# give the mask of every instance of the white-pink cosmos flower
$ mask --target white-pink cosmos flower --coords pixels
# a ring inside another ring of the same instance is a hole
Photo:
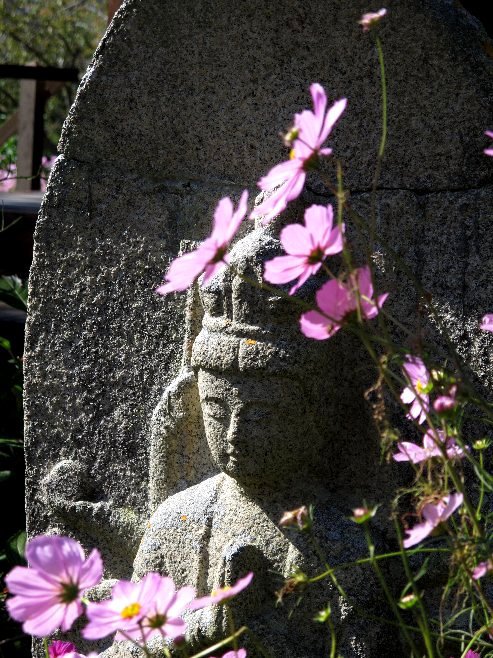
[[[254,574],[251,572],[241,578],[232,586],[226,586],[214,591],[209,595],[199,598],[198,598],[189,605],[189,610],[195,610],[203,608],[207,606],[224,602],[230,599],[246,588],[250,583],[253,578]]]
[[[368,32],[372,27],[380,22],[382,18],[386,15],[387,11],[384,7],[376,12],[370,12],[363,14],[361,18],[358,22],[362,27],[364,32]]]
[[[484,153],[489,156],[493,156],[493,148],[486,148],[485,150],[484,148]],[[485,134],[489,137],[493,139],[493,131],[485,131]]]
[[[481,562],[475,567],[472,573],[472,577],[474,580],[478,580],[493,570],[493,564],[491,560],[486,560],[488,561]]]
[[[431,377],[422,359],[416,356],[407,355],[403,367],[406,378],[410,385],[403,389],[400,399],[405,405],[411,405],[407,417],[415,420],[420,424],[426,420],[426,415],[429,410],[429,397],[428,392],[431,382]]]
[[[261,190],[270,191],[279,187],[250,214],[251,219],[262,217],[263,223],[267,223],[282,212],[286,208],[288,203],[299,196],[304,186],[307,171],[317,165],[320,156],[329,156],[333,150],[322,146],[346,107],[347,99],[343,98],[337,101],[327,110],[327,98],[324,88],[318,83],[313,83],[310,87],[314,110],[305,110],[295,115],[293,133],[293,145],[290,155],[290,159],[273,167],[265,177],[261,178],[258,184]]]
[[[313,205],[306,209],[304,216],[305,226],[298,224],[292,224],[283,228],[280,234],[280,240],[287,255],[277,257],[265,263],[265,270],[264,279],[271,283],[282,284],[298,278],[296,283],[290,290],[290,294],[294,294],[310,276],[314,275],[319,269],[327,256],[336,254],[341,252],[343,248],[343,235],[344,227],[333,227],[333,209],[330,204],[327,206]]]
[[[362,317],[369,320],[377,316],[389,293],[383,294],[374,299],[374,293],[370,270],[368,266],[355,270],[346,283],[333,279],[324,284],[316,293],[316,300],[320,311],[310,311],[302,315],[300,319],[300,327],[303,334],[308,337],[318,340],[322,340],[332,337],[342,326],[347,316],[355,312],[358,307],[358,294]]]
[[[442,457],[445,455],[439,445],[444,443],[445,453],[449,459],[464,458],[464,451],[460,448],[452,437],[446,437],[444,432],[440,430],[435,431],[430,428],[426,433],[423,439],[423,447],[410,442],[399,442],[397,445],[399,451],[392,456],[394,460],[400,462],[409,461],[413,463],[419,463],[435,457]]]
[[[453,513],[463,502],[463,495],[460,493],[445,495],[437,504],[428,503],[424,506],[422,512],[423,522],[417,524],[411,529],[406,531],[407,536],[403,543],[404,547],[408,548],[418,543],[431,534],[436,527],[441,523],[447,520]]]
[[[82,634],[85,639],[92,640],[100,639],[117,631],[128,632],[133,632],[141,620],[145,617],[153,602],[159,589],[160,578],[157,574],[149,573],[140,581],[136,583],[123,580],[118,581],[113,587],[111,599],[100,602],[89,602],[85,611],[89,621],[88,625],[83,629]],[[121,635],[114,639],[125,639]]]
[[[482,318],[481,322],[480,329],[484,331],[486,331],[493,332],[493,314],[487,314]]]
[[[246,658],[247,654],[246,650],[243,648],[239,648],[241,649],[229,651],[227,653],[223,654],[222,658]],[[215,658],[211,656],[210,658]]]
[[[456,407],[458,403],[457,398],[457,385],[452,385],[447,392],[439,396],[434,400],[433,405],[434,410],[438,414],[442,414],[447,413],[452,410]]]
[[[195,596],[195,588],[188,586],[176,590],[173,580],[168,577],[162,577],[156,573],[147,575],[157,582],[157,587],[150,605],[145,615],[134,629],[127,630],[126,635],[135,640],[143,639],[146,644],[152,638],[159,635],[165,638],[175,639],[185,635],[187,625],[181,616]],[[115,639],[124,639],[117,634]]]
[[[230,197],[225,197],[219,201],[214,214],[213,230],[209,238],[202,242],[198,248],[175,259],[171,264],[165,276],[165,282],[156,289],[157,293],[164,295],[172,292],[186,290],[202,272],[206,273],[202,283],[205,284],[216,274],[228,264],[229,258],[227,251],[229,246],[247,212],[248,191],[244,190],[242,194],[236,212]]]
[[[15,188],[17,179],[16,168],[16,164],[9,164],[6,170],[0,168],[0,192],[7,192],[14,188]]]
[[[74,622],[83,612],[81,597],[84,590],[99,583],[101,579],[103,567],[99,552],[95,548],[86,560],[81,546],[78,542],[67,537],[55,536],[39,536],[34,538],[27,544],[26,555],[30,567],[15,567],[5,578],[9,592],[15,595],[5,603],[11,617],[23,623],[23,630],[30,635],[44,637],[49,635],[59,628],[63,631],[69,630]]]

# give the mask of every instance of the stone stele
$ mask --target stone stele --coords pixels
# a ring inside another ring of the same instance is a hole
[[[178,584],[194,584],[202,594],[253,570],[256,583],[238,601],[238,613],[275,655],[302,658],[327,654],[325,631],[310,621],[314,611],[331,602],[345,656],[397,655],[390,633],[363,624],[355,612],[357,605],[387,613],[366,573],[357,573],[345,584],[357,599],[354,607],[343,605],[329,588],[314,591],[287,620],[288,605],[275,609],[273,593],[296,565],[311,571],[320,568],[320,556],[299,537],[277,528],[282,510],[315,502],[317,539],[333,564],[365,553],[360,534],[346,518],[353,503],[386,496],[393,476],[378,466],[378,444],[363,393],[374,381],[374,372],[354,340],[343,332],[327,344],[315,345],[296,332],[296,317],[277,296],[262,297],[230,271],[204,289],[161,298],[153,292],[170,260],[208,234],[214,206],[226,194],[235,199],[286,154],[278,135],[309,102],[308,86],[318,80],[333,98],[348,97],[348,108],[329,141],[342,163],[354,207],[366,210],[380,135],[379,69],[371,36],[363,34],[357,20],[370,7],[360,0],[285,0],[279,1],[129,0],[119,9],[82,81],[59,142],[61,154],[51,176],[37,226],[25,360],[28,534],[55,532],[76,536],[88,549],[96,545],[103,551],[107,579],[137,577],[153,569],[171,574]],[[492,387],[491,337],[478,331],[478,317],[493,308],[491,194],[493,163],[483,155],[485,129],[492,127],[492,45],[479,24],[456,3],[448,0],[388,0],[388,14],[379,31],[386,53],[389,106],[388,140],[376,200],[376,221],[382,238],[373,255],[379,270],[379,288],[391,292],[387,308],[404,322],[415,324],[422,314],[419,299],[408,278],[394,264],[386,245],[402,256],[433,298],[442,323],[472,372],[487,390]],[[271,231],[246,227],[234,253],[237,270],[259,280],[263,259],[280,248]],[[190,636],[197,647],[225,633],[222,609],[190,615]],[[329,203],[330,192],[309,179],[301,203],[292,209],[291,220],[297,220],[306,202]],[[107,650],[114,655],[132,655],[124,644]],[[436,340],[436,323],[428,323],[424,337]],[[308,299],[315,292],[312,283],[300,292]],[[324,171],[334,180],[333,163],[327,160]],[[354,228],[348,222],[347,234],[359,244]]]

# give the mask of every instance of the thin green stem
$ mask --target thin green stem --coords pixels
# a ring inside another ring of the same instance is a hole
[[[468,513],[473,526],[475,535],[478,537],[483,537],[483,532],[477,521],[475,511],[469,499],[467,492],[461,479],[458,475],[450,460],[446,460],[446,466],[447,470],[456,488],[463,496],[463,503]]]
[[[413,639],[407,629],[398,607],[388,587],[387,583],[378,563],[374,558],[374,553],[375,547],[372,540],[368,524],[366,521],[363,525],[369,552],[370,562],[373,569],[379,581],[386,598],[393,612],[412,651],[418,656]]]
[[[380,69],[381,95],[381,114],[382,122],[380,143],[377,155],[375,169],[372,182],[371,201],[370,243],[370,248],[372,252],[375,246],[376,232],[376,198],[377,190],[381,169],[382,160],[385,148],[387,136],[387,88],[385,68],[383,51],[381,42],[378,36],[375,39]]]
[[[434,658],[434,650],[431,637],[430,630],[428,623],[428,616],[423,604],[420,593],[418,589],[412,572],[409,563],[408,556],[403,546],[402,535],[399,524],[396,518],[394,516],[394,524],[397,536],[401,553],[401,558],[406,576],[411,584],[412,589],[417,602],[418,607],[421,614],[421,622],[418,623],[421,629],[427,651],[430,658]]]
[[[337,658],[337,637],[335,627],[330,615],[329,615],[327,619],[327,623],[329,627],[331,641],[330,658]]]
[[[402,556],[400,551],[396,551],[383,554],[374,555],[373,558],[363,558],[350,562],[340,564],[328,569],[322,573],[307,580],[307,582],[312,583],[318,582],[328,577],[333,573],[338,570],[371,563],[373,560],[378,561]],[[424,553],[449,553],[452,551],[447,548],[418,548],[408,550],[406,554],[410,555]]]
[[[343,176],[342,165],[338,159],[336,162],[337,190],[336,189],[337,206],[337,221],[339,229],[342,235],[343,229],[343,221],[344,209],[346,202],[346,194],[343,183]],[[347,246],[346,239],[343,242],[343,258],[345,262],[348,273],[350,273],[353,269],[352,261],[350,252]]]
[[[190,657],[192,658],[204,658],[212,653],[218,649],[230,644],[236,640],[248,630],[247,626],[243,626],[235,632],[233,636],[229,636],[212,646],[198,653]]]
[[[235,634],[235,630],[236,632],[233,614],[231,609],[228,603],[226,601],[225,606],[226,615],[229,628],[230,637],[234,638],[233,639],[233,647],[236,652],[238,649],[238,640]]]
[[[48,639],[46,637],[44,638],[43,639],[43,645],[45,656],[45,658],[50,658],[49,655],[48,643]]]
[[[461,653],[461,658],[466,658],[467,653],[472,647],[475,643],[478,638],[486,631],[488,630],[488,626],[483,626],[477,631],[465,648],[462,654]]]
[[[336,279],[337,278],[335,274],[332,272],[326,263],[327,262],[323,262],[322,264],[322,268],[330,278]]]
[[[383,50],[380,38],[376,35],[375,42],[377,50],[380,69],[382,102],[382,128],[381,139],[378,153],[378,157],[382,158],[385,149],[387,137],[387,85]]]
[[[144,634],[142,634],[143,644],[144,645],[142,645],[137,642],[126,633],[124,631],[120,630],[119,629],[119,633],[134,645],[141,649],[144,653],[146,657],[147,658],[152,658],[152,657],[147,647],[147,645],[145,641]],[[141,631],[142,633],[142,629],[141,627]]]
[[[477,504],[476,513],[476,518],[481,521],[481,512],[483,504],[485,491],[484,481],[483,478],[479,478],[480,480],[480,492],[479,499]],[[484,463],[483,450],[480,450],[479,455],[479,460],[480,464],[479,464],[481,472],[484,470]]]

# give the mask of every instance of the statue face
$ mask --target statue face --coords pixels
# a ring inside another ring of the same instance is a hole
[[[218,374],[202,370],[198,374],[198,382],[206,435],[213,459],[221,470],[244,484],[283,482],[291,479],[307,462],[307,453],[311,451],[308,442],[316,440],[311,434],[311,419],[307,410],[303,392],[298,383],[283,377]]]

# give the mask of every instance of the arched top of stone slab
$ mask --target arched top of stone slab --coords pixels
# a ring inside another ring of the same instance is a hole
[[[217,179],[241,184],[252,183],[285,154],[277,132],[288,127],[293,113],[309,105],[308,84],[317,80],[325,86],[331,99],[348,96],[348,108],[331,141],[344,162],[352,189],[366,189],[370,184],[380,130],[378,65],[371,35],[364,34],[357,22],[363,12],[371,9],[366,0],[284,0],[275,3],[262,0],[127,0],[115,17],[83,81],[63,133],[60,147],[67,158],[93,163],[112,163],[123,170],[168,179]],[[388,72],[389,114],[388,150],[381,183],[388,188],[436,190],[464,189],[484,183],[490,170],[482,155],[486,140],[478,126],[491,127],[491,107],[493,102],[491,44],[482,28],[459,4],[450,0],[389,0],[387,17],[381,27]]]

